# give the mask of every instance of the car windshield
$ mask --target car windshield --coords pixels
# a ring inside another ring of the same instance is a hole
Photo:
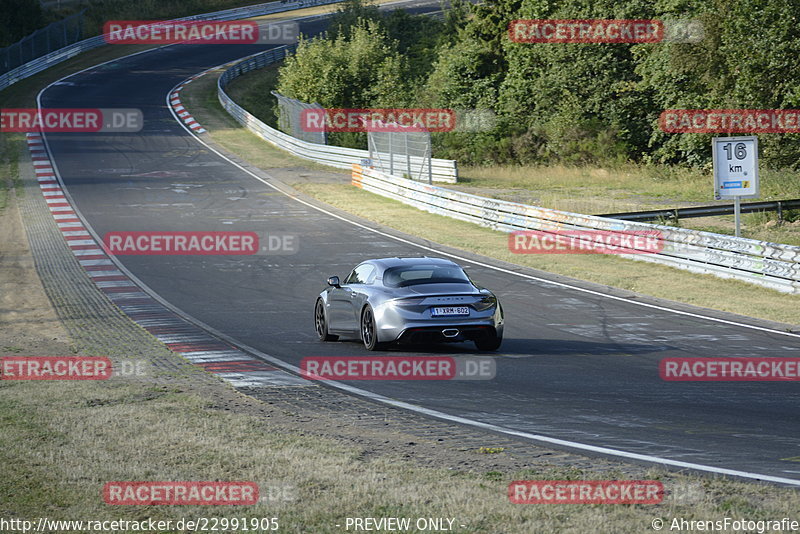
[[[410,266],[393,267],[386,270],[383,275],[383,282],[385,286],[392,287],[403,287],[420,284],[439,283],[470,283],[470,280],[461,268],[457,266],[441,265],[408,265]]]

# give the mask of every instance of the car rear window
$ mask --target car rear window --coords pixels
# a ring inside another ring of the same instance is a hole
[[[393,267],[386,270],[383,275],[383,284],[389,287],[404,287],[412,285],[434,283],[470,283],[470,280],[461,268],[456,266],[423,265],[417,266],[409,266]]]

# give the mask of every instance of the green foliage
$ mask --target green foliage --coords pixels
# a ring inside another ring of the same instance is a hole
[[[380,21],[386,29],[389,38],[397,42],[399,52],[407,59],[409,67],[408,74],[416,84],[422,84],[431,71],[440,45],[446,34],[447,23],[428,17],[412,15],[402,10],[394,10]]]
[[[398,51],[396,42],[389,40],[383,28],[374,21],[366,20],[358,23],[351,31],[349,36],[342,34],[335,39],[302,40],[296,54],[288,58],[280,70],[278,93],[307,102],[316,102],[327,108],[397,107],[404,105],[407,98],[406,82],[403,76],[406,66],[405,61]]]
[[[546,163],[615,165],[627,162],[686,165],[709,170],[711,134],[667,134],[658,129],[658,117],[664,109],[723,108],[800,109],[800,81],[797,76],[800,53],[800,6],[797,2],[700,0],[634,0],[624,3],[608,0],[487,0],[477,6],[457,1],[442,22],[397,11],[385,17],[363,0],[349,0],[336,18],[332,37],[318,48],[304,47],[291,69],[286,71],[285,90],[295,90],[299,98],[337,107],[392,107],[400,105],[492,110],[498,119],[494,129],[486,132],[434,134],[436,156],[455,158],[465,164],[510,163],[533,164]],[[698,42],[666,42],[646,44],[532,44],[511,42],[507,32],[512,19],[650,19],[692,21],[701,24],[704,35]],[[758,136],[764,168],[800,168],[800,134],[763,134]]]
[[[377,6],[369,0],[344,0],[337,8],[336,12],[331,16],[328,34],[328,38],[335,40],[342,35],[346,39],[350,38],[353,30],[360,22],[369,20],[376,22],[380,22],[381,18],[381,14]]]
[[[800,107],[800,84],[797,76],[800,53],[800,6],[796,2],[784,3],[765,0],[747,0],[731,3],[715,0],[709,3],[692,3],[691,15],[703,23],[706,38],[695,44],[650,45],[637,51],[637,73],[641,78],[641,85],[653,89],[659,108],[790,109]],[[650,157],[653,161],[674,163],[709,164],[711,134],[664,134],[653,127],[650,144],[653,150]],[[769,166],[800,168],[797,155],[800,148],[800,136],[793,134],[759,134],[762,163]]]
[[[300,43],[297,53],[286,60],[279,72],[278,93],[306,102],[315,102],[326,108],[389,108],[409,106],[408,64],[398,50],[398,42],[389,38],[384,27],[374,20],[361,19],[352,27],[340,32],[335,39],[304,40]],[[333,133],[328,138],[331,144],[363,149],[366,145],[366,135],[362,133],[345,133]]]
[[[457,44],[442,49],[434,72],[429,79],[426,91],[429,100],[443,106],[493,109],[498,116],[496,151],[487,143],[485,136],[474,136],[473,156],[464,163],[483,163],[489,158],[499,163],[512,162],[524,163],[545,162],[585,163],[599,160],[617,162],[626,161],[635,147],[642,147],[649,138],[649,119],[639,111],[647,108],[652,96],[646,91],[637,90],[630,45],[552,44],[535,45],[511,42],[507,36],[508,21],[523,18],[646,18],[650,11],[642,1],[621,6],[616,3],[575,1],[557,4],[541,0],[492,0],[474,8],[473,16],[461,32]]]

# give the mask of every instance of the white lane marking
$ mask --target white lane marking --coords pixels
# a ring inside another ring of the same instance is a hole
[[[675,460],[575,442],[519,431],[444,413],[390,398],[334,381],[328,381],[330,385],[373,400],[441,419],[532,440],[603,454],[664,465],[745,478],[800,486],[800,480],[789,479]],[[242,171],[271,188],[300,203],[330,216],[379,235],[420,248],[497,271],[589,294],[691,317],[714,321],[725,324],[800,338],[800,334],[796,334],[692,313],[606,294],[600,292],[513,271],[445,252],[398,237],[350,220],[288,194],[237,163],[218,151],[183,125],[174,112],[169,108],[174,118],[190,135],[207,148]],[[290,369],[299,375],[300,369],[277,358],[264,354],[233,339],[225,336],[229,342],[251,350],[278,366]],[[220,337],[222,332],[210,330]],[[186,313],[186,317],[194,319]]]
[[[546,443],[561,445],[566,447],[652,463],[744,478],[800,486],[800,480],[783,478],[680,461],[596,446],[527,433],[444,413],[390,398],[334,381],[327,381],[329,385],[372,400],[436,418]],[[173,109],[168,107],[176,121],[196,140],[223,159],[269,187],[311,208],[352,225],[396,241],[500,272],[592,295],[682,315],[731,325],[800,338],[800,334],[796,334],[702,315],[631,300],[575,286],[505,269],[434,249],[372,228],[338,215],[288,194],[220,153],[178,120]],[[295,366],[239,342],[177,308],[160,296],[114,258],[117,267],[133,280],[155,300],[178,315],[230,343],[251,352],[281,368],[300,375],[300,369]],[[143,51],[95,65],[64,77],[43,88],[37,95],[37,107],[41,109],[41,97],[48,88],[63,80],[107,63],[158,50],[163,47]],[[98,242],[102,241],[76,207],[76,212]],[[55,174],[63,188],[64,184],[55,161],[52,161]],[[45,137],[45,145],[50,153],[49,143]],[[70,193],[64,188],[66,195],[71,199]]]
[[[685,316],[707,320],[724,324],[788,336],[800,338],[800,334],[732,321],[647,303],[607,294],[597,291],[576,286],[561,282],[553,281],[485,263],[454,254],[449,253],[396,236],[381,231],[343,217],[291,195],[283,191],[237,163],[215,149],[178,121],[181,126],[200,143],[220,157],[252,177],[293,200],[311,208],[365,230],[399,242],[486,268],[523,278],[610,299]],[[263,172],[269,176],[269,172]]]

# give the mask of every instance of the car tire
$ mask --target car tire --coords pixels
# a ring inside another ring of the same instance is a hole
[[[319,340],[324,342],[327,341],[336,341],[339,336],[329,334],[328,329],[327,318],[325,312],[324,303],[320,297],[315,304],[315,327]]]
[[[476,347],[479,351],[496,351],[501,346],[502,342],[502,337],[494,335],[492,336],[474,340]]]
[[[362,311],[360,325],[360,333],[362,341],[366,349],[370,351],[380,350],[383,346],[383,344],[377,342],[377,330],[373,310],[368,304]]]

